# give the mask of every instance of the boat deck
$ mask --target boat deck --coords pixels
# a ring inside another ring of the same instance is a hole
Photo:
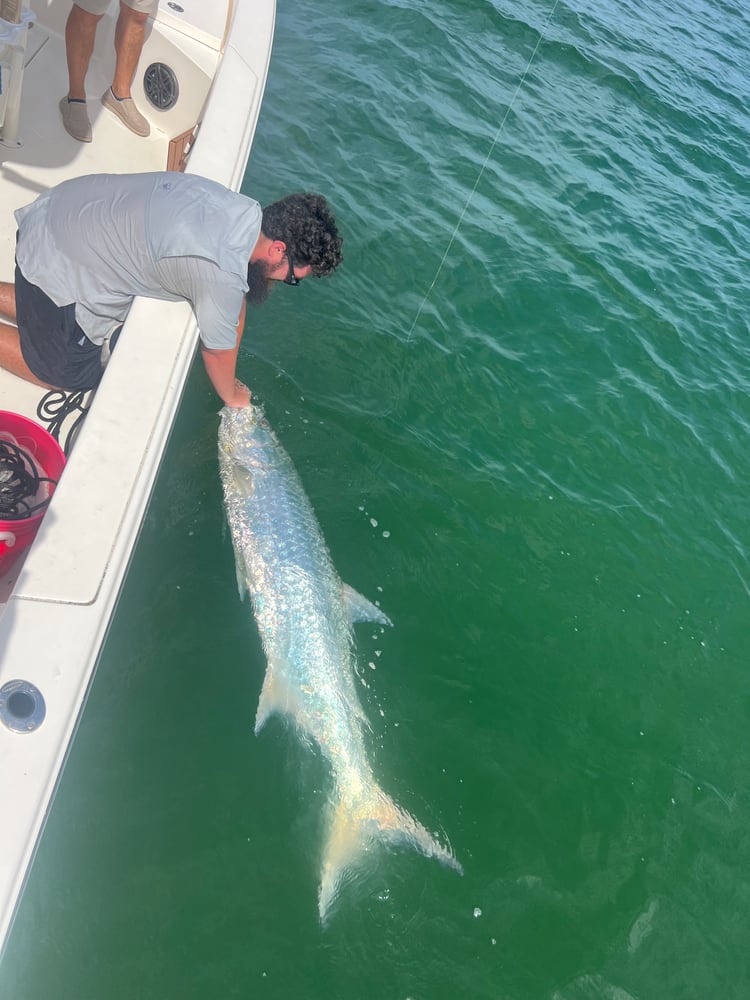
[[[13,280],[15,237],[14,209],[30,202],[39,194],[69,177],[87,173],[164,170],[167,164],[169,136],[152,123],[152,134],[145,138],[137,138],[101,105],[99,98],[108,85],[113,57],[106,51],[93,59],[87,79],[88,105],[93,134],[92,143],[80,143],[68,135],[63,126],[58,105],[60,99],[67,91],[67,77],[63,37],[38,21],[29,28],[23,84],[18,149],[0,145],[0,280]],[[16,397],[25,413],[36,394],[23,388],[18,380],[0,374],[0,397],[5,408],[16,409]],[[57,88],[50,91],[50,79],[59,81]],[[97,50],[104,48],[109,39],[105,37]]]
[[[63,23],[70,5],[60,4],[50,6],[35,5],[39,19],[28,28],[17,146],[0,144],[0,281],[13,281],[16,227],[13,212],[46,190],[72,176],[104,172],[137,172],[167,169],[170,140],[197,121],[218,61],[218,52],[200,38],[211,40],[209,32],[177,30],[168,20],[150,25],[142,64],[162,58],[192,63],[190,78],[194,92],[177,112],[162,113],[150,106],[136,78],[133,92],[138,104],[151,122],[151,135],[145,138],[135,136],[101,105],[100,98],[111,80],[114,62],[113,32],[117,4],[99,26],[95,51],[87,77],[88,110],[93,132],[92,143],[79,143],[64,130],[58,104],[68,88]],[[0,369],[0,407],[37,420],[37,407],[45,391]],[[22,565],[22,557],[0,575],[0,618]]]
[[[88,109],[93,133],[92,143],[80,143],[68,135],[62,124],[58,103],[67,90],[67,73],[63,32],[69,4],[37,5],[38,19],[28,30],[18,138],[21,144],[16,148],[0,144],[0,280],[13,280],[16,230],[13,211],[68,177],[101,172],[135,172],[167,169],[170,140],[197,123],[219,56],[218,51],[199,39],[208,32],[178,30],[169,22],[175,15],[159,13],[160,22],[150,25],[142,64],[162,59],[181,68],[190,63],[190,93],[182,95],[175,110],[160,112],[147,102],[138,73],[132,90],[139,107],[151,122],[151,136],[144,138],[136,137],[101,105],[100,98],[111,80],[114,63],[114,4],[111,16],[100,22],[95,49],[87,78]],[[34,417],[38,391],[0,371],[0,397],[3,407]],[[188,90],[183,79],[181,87]]]

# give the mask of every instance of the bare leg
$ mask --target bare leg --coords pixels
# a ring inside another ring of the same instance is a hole
[[[96,32],[101,15],[93,15],[79,7],[74,2],[66,23],[65,36],[69,83],[68,98],[75,100],[85,100],[85,79],[93,51]]]
[[[7,317],[15,322],[16,317],[15,287],[13,283],[5,282],[0,282],[0,314]]]
[[[19,336],[17,328],[4,323],[0,323],[0,367],[27,381],[46,388],[54,388],[39,380],[30,370],[26,364],[21,353]]]
[[[135,11],[121,2],[115,35],[116,64],[112,87],[113,94],[119,99],[131,98],[131,86],[144,44],[145,36],[145,29],[148,18],[147,14]]]

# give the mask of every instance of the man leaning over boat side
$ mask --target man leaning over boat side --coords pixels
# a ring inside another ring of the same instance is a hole
[[[131,96],[131,86],[144,44],[146,26],[149,16],[155,16],[159,0],[121,0],[114,40],[116,59],[113,81],[101,98],[102,105],[119,118],[124,125],[138,136],[144,137],[150,134],[149,123],[136,106]],[[85,80],[93,52],[98,24],[109,6],[109,0],[78,0],[72,6],[66,23],[65,38],[69,85],[68,94],[62,98],[59,105],[65,130],[74,138],[82,142],[91,142],[92,132],[86,103]]]
[[[15,283],[0,282],[0,311],[18,326],[0,322],[0,366],[21,378],[49,388],[80,390],[95,388],[135,296],[190,302],[198,323],[203,361],[212,385],[226,406],[239,407],[249,404],[250,390],[236,378],[237,355],[244,327],[246,303],[261,304],[276,280],[293,286],[309,276],[330,275],[342,262],[341,241],[330,207],[322,196],[309,193],[291,194],[263,209],[256,201],[205,178],[173,171],[138,174],[102,174],[79,177],[60,183],[14,214],[18,223]]]

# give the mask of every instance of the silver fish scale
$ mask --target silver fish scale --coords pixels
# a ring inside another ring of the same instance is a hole
[[[339,581],[313,510],[292,463],[257,406],[223,410],[219,441],[220,468],[228,519],[239,571],[249,591],[257,624],[270,669],[276,672],[275,681],[293,687],[300,700],[290,713],[327,754],[336,773],[341,766],[368,769],[359,725],[363,715],[353,683],[352,633]]]

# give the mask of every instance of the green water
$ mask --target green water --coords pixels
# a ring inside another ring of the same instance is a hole
[[[358,656],[374,769],[391,795],[451,843],[466,872],[463,878],[413,853],[374,851],[344,893],[327,929],[317,923],[316,898],[327,776],[323,764],[279,723],[255,737],[252,730],[264,664],[249,612],[238,600],[216,469],[217,403],[199,367],[193,373],[132,568],[0,972],[2,1000],[456,1000],[706,1000],[750,997],[749,748],[747,442],[750,425],[750,347],[746,318],[750,225],[748,14],[729,0],[394,0],[382,3],[280,0],[274,58],[245,190],[263,202],[300,187],[328,194],[345,232],[345,267],[332,279],[279,290],[249,321],[240,367],[301,474],[342,578],[384,606],[395,628],[358,627]]]

